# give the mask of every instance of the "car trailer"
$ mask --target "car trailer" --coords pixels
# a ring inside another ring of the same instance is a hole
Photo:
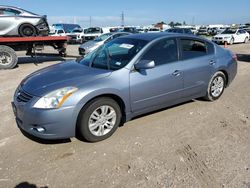
[[[60,55],[64,57],[66,56],[66,49],[68,40],[68,36],[39,36],[35,37],[0,37],[0,69],[11,69],[15,67],[17,65],[18,59],[16,52],[17,51],[26,51],[26,55],[34,56],[37,54],[34,52],[43,50],[45,46],[51,46],[55,49],[58,50],[59,54]]]

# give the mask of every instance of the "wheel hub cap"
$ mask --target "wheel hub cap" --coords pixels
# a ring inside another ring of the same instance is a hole
[[[103,136],[109,133],[113,128],[116,122],[116,118],[117,116],[115,111],[112,106],[105,105],[103,106],[102,106],[93,111],[93,112],[90,116],[88,123],[88,126],[91,133],[96,136]]]
[[[216,77],[212,83],[211,92],[213,97],[217,97],[220,96],[223,90],[224,86],[224,80],[223,78],[219,76],[220,77]]]
[[[7,65],[11,63],[12,59],[11,55],[10,54],[5,52],[1,52],[0,55],[0,64],[5,65]]]

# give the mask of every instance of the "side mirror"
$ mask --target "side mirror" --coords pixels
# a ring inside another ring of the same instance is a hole
[[[140,70],[151,69],[155,67],[155,62],[152,60],[140,60],[139,62],[134,65],[134,66],[136,70]]]

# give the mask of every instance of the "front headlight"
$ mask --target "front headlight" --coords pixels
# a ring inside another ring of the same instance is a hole
[[[232,37],[226,36],[228,37],[224,37],[224,39],[228,39]]]
[[[58,108],[64,103],[67,98],[75,92],[77,91],[77,88],[75,87],[67,87],[63,88],[53,91],[39,99],[34,105],[33,107],[35,108],[48,109],[53,109]]]

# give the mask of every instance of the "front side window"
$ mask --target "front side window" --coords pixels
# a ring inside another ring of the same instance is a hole
[[[180,41],[181,45],[182,55],[182,59],[189,59],[198,57],[203,56],[207,54],[207,50],[206,45],[205,43],[200,41],[189,39],[181,39]]]
[[[152,60],[154,61],[156,66],[162,65],[168,63],[173,62],[178,60],[178,53],[177,44],[175,39],[163,39],[155,44],[143,55],[142,60]]]

